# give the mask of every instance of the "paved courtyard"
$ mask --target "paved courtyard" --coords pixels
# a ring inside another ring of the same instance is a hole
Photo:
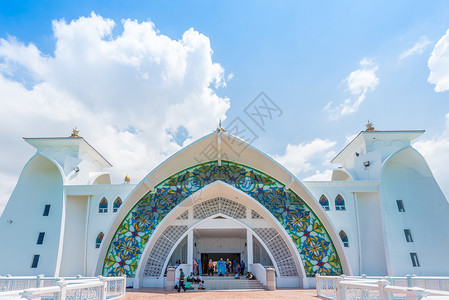
[[[126,295],[124,299],[128,300],[147,299],[193,299],[197,300],[222,299],[296,299],[312,300],[323,299],[315,295],[317,294],[315,289],[304,290],[298,289],[279,289],[275,291],[255,290],[225,291],[198,291],[196,290],[177,293],[174,289],[169,291],[162,288],[143,288],[138,290],[129,289],[126,291]]]

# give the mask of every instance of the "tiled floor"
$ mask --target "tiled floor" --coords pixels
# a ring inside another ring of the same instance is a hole
[[[275,291],[256,290],[252,291],[198,291],[196,290],[177,293],[175,290],[166,290],[162,288],[145,288],[137,290],[128,289],[124,299],[128,300],[151,299],[187,299],[204,300],[215,299],[213,300],[222,299],[279,299],[314,300],[323,299],[315,295],[317,294],[315,289],[304,290],[296,289],[279,289]]]

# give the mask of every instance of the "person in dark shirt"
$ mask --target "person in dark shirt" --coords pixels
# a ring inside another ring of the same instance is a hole
[[[181,267],[180,269],[180,272],[178,288],[178,293],[179,293],[181,288],[183,288],[184,292],[186,291],[185,282],[184,283],[185,275]]]

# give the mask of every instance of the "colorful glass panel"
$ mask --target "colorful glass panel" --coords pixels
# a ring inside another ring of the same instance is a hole
[[[122,201],[120,197],[117,197],[113,204],[113,212],[117,212],[120,207],[122,203]]]
[[[335,199],[335,209],[338,210],[346,210],[345,207],[345,202],[343,197],[342,197],[339,193]]]
[[[99,248],[101,244],[102,240],[104,236],[103,232],[100,232],[97,237],[96,240],[96,248]]]
[[[328,200],[326,196],[324,195],[322,195],[319,200],[320,205],[322,206],[324,210],[329,211],[330,209],[329,201]]]
[[[243,191],[267,208],[280,223],[292,239],[303,262],[307,276],[312,277],[316,274],[338,275],[342,273],[342,267],[337,253],[328,233],[319,219],[306,203],[290,189],[286,190],[284,185],[268,175],[251,168],[223,160],[221,166],[215,161],[198,165],[175,174],[157,185],[154,189],[143,196],[122,221],[110,243],[103,266],[103,276],[117,276],[125,274],[129,277],[134,277],[142,254],[152,234],[157,226],[169,212],[198,189],[219,180]]]
[[[346,234],[342,229],[339,233],[339,235],[342,241],[344,246],[347,247],[349,247],[349,243],[348,238]]]
[[[108,202],[106,198],[104,197],[103,197],[100,202],[99,205],[99,213],[107,213],[108,209]]]

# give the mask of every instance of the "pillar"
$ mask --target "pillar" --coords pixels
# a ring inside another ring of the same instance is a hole
[[[168,290],[172,290],[175,285],[175,270],[177,270],[173,267],[169,267],[167,270],[166,288]]]
[[[267,268],[266,271],[266,284],[267,290],[272,291],[276,290],[276,284],[275,269],[273,268]]]
[[[191,265],[193,269],[193,259],[194,255],[193,250],[194,240],[193,242],[194,237],[193,234],[193,230],[189,232],[187,236],[187,259],[186,263],[187,265]],[[188,275],[187,273],[186,277]]]
[[[246,240],[247,246],[247,265],[249,268],[249,265],[254,263],[253,260],[253,237],[252,233],[248,230],[246,230],[246,234],[247,238]]]

